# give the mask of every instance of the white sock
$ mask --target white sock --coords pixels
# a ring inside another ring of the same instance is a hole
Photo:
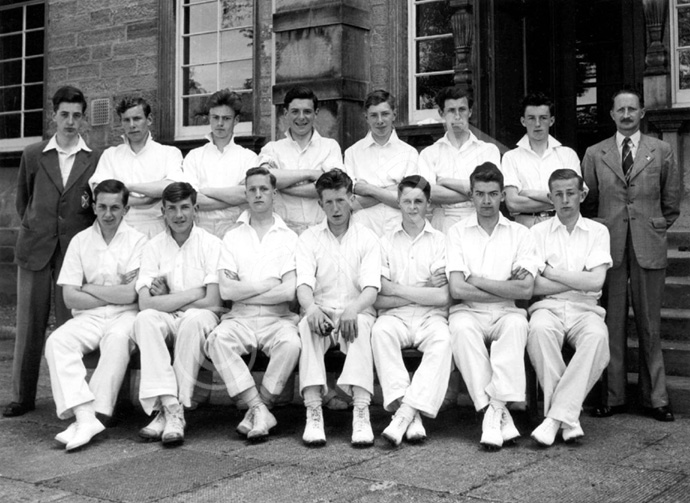
[[[93,406],[93,402],[88,402],[75,406],[73,409],[76,419],[77,423],[86,423],[96,421],[95,411]]]
[[[403,403],[397,411],[395,415],[398,415],[404,418],[410,422],[413,420],[417,410],[407,404]]]
[[[249,408],[264,404],[255,386],[252,387],[240,393],[238,397],[245,402]]]
[[[321,386],[309,386],[304,389],[303,394],[305,407],[320,407],[322,404]]]
[[[353,403],[355,407],[369,407],[371,400],[371,393],[364,389],[358,386],[352,386],[353,394]]]
[[[162,407],[168,407],[179,404],[178,398],[172,395],[164,395],[159,397],[160,401]]]

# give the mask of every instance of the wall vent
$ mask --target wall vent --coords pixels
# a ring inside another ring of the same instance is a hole
[[[110,100],[106,98],[96,99],[92,100],[91,105],[91,115],[90,126],[99,126],[106,125],[110,123]]]

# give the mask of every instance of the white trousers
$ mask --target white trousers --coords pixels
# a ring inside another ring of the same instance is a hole
[[[94,401],[94,410],[108,416],[112,415],[117,398],[134,346],[132,335],[136,311],[125,311],[113,315],[82,313],[71,319],[54,331],[47,339],[45,353],[50,373],[51,387],[58,417],[63,420],[74,416],[72,409],[76,406]],[[100,359],[88,385],[86,382],[86,371],[82,359],[84,355],[93,351],[100,348]]]
[[[404,320],[394,316],[382,315],[377,318],[372,330],[372,347],[375,365],[383,393],[384,408],[389,411],[394,411],[393,403],[399,400],[432,418],[436,416],[442,404],[448,385],[452,359],[448,323],[445,317],[437,315],[414,319]],[[401,349],[416,348],[423,353],[423,358],[411,381],[403,360]]]
[[[452,350],[455,361],[462,375],[477,411],[487,406],[491,398],[506,402],[524,402],[526,381],[525,376],[524,357],[528,328],[525,311],[516,309],[489,310],[485,311],[463,309],[452,313],[449,317]]]
[[[206,351],[223,380],[230,396],[234,397],[256,385],[249,369],[241,356],[261,349],[270,359],[262,381],[262,386],[272,395],[276,396],[280,394],[298,362],[301,346],[296,324],[298,315],[286,318],[264,317],[228,319],[222,321],[208,337],[205,346]]]
[[[134,325],[134,339],[140,350],[141,362],[141,375],[139,395],[141,405],[146,413],[150,414],[159,407],[158,398],[164,395],[175,395],[184,406],[190,406],[199,370],[205,359],[204,346],[207,336],[218,324],[217,314],[205,309],[192,309],[167,313],[148,308],[137,315]],[[174,344],[174,361],[172,365],[167,343]]]
[[[544,393],[544,415],[572,426],[578,422],[583,403],[588,393],[599,378],[609,362],[608,330],[604,320],[605,312],[601,307],[571,302],[548,299],[537,304],[538,308],[531,312],[527,345],[527,350]],[[561,351],[565,341],[575,349],[575,353],[566,368]]]
[[[300,393],[303,394],[305,387],[320,386],[322,390],[322,396],[326,394],[328,390],[324,360],[324,355],[328,349],[339,343],[340,350],[346,355],[341,375],[337,381],[337,385],[352,397],[352,386],[359,386],[373,395],[373,359],[371,347],[371,330],[375,320],[374,316],[367,314],[358,314],[358,335],[353,342],[348,342],[337,335],[326,337],[311,332],[306,317],[302,318],[298,325],[299,332],[302,344],[302,349],[299,360],[299,381]],[[325,313],[336,323],[342,311]]]

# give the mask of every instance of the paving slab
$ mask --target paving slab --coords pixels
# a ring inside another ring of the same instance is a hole
[[[654,503],[686,503],[690,498],[690,478],[686,478],[676,484],[671,486],[665,491],[659,495],[654,499]]]
[[[113,462],[73,474],[46,481],[43,485],[86,496],[124,502],[142,502],[153,501],[180,493],[184,493],[261,466],[261,462],[234,457],[214,455],[187,450],[181,448],[161,449],[126,460]]]
[[[59,490],[37,486],[27,483],[2,477],[0,480],[0,495],[3,503],[53,503],[69,496],[69,493]]]

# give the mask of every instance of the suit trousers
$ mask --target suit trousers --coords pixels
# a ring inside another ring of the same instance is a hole
[[[367,314],[358,314],[358,335],[353,342],[348,342],[337,334],[325,337],[311,332],[306,316],[299,322],[298,328],[302,343],[302,349],[299,361],[299,383],[300,393],[303,394],[305,387],[320,386],[322,390],[322,396],[328,392],[324,355],[329,348],[339,343],[340,350],[346,355],[342,371],[336,384],[349,395],[353,395],[352,386],[359,386],[373,395],[374,390],[373,381],[374,371],[371,344],[371,330],[375,320],[374,316]],[[342,310],[335,312],[330,311],[326,313],[336,324]]]
[[[301,346],[296,324],[297,314],[292,317],[281,318],[275,317],[234,318],[223,320],[208,337],[205,346],[206,352],[213,361],[214,366],[224,381],[229,395],[234,397],[256,385],[249,369],[241,356],[259,350],[263,351],[270,359],[262,381],[262,386],[272,395],[279,396],[298,362]]]
[[[165,395],[176,396],[183,406],[190,407],[198,373],[205,359],[204,346],[207,336],[218,325],[218,316],[208,309],[191,309],[169,313],[148,309],[137,314],[134,326],[134,339],[140,351],[141,363],[140,402],[145,412],[149,415],[159,407],[159,397]],[[168,348],[169,343],[174,345],[174,360],[172,365]]]
[[[628,240],[621,265],[608,270],[602,299],[607,311],[606,321],[609,332],[610,361],[604,380],[605,384],[603,403],[610,406],[618,406],[626,403],[627,368],[627,357],[628,282],[629,281],[636,327],[639,340],[639,384],[643,407],[658,407],[668,405],[668,397],[660,331],[661,318],[660,313],[665,281],[665,269],[646,269],[641,267],[636,258],[632,241],[628,232]]]
[[[538,303],[538,309],[531,311],[527,344],[527,350],[544,393],[544,416],[563,422],[572,427],[578,422],[583,403],[588,393],[601,375],[609,360],[608,333],[604,319],[605,311],[599,306],[552,299],[548,299]],[[575,349],[575,354],[566,367],[561,351],[565,341]]]
[[[51,304],[51,290],[54,294],[56,323],[58,327],[71,318],[71,312],[65,305],[61,288],[56,283],[64,256],[58,245],[49,263],[42,270],[34,271],[18,267],[17,289],[16,334],[12,374],[12,401],[25,404],[33,404],[35,400],[40,367],[44,346]]]
[[[481,410],[488,405],[492,398],[506,402],[519,402],[525,400],[526,380],[525,376],[524,357],[528,328],[525,312],[519,308],[495,310],[479,310],[461,309],[450,314],[449,321],[453,356],[466,384],[476,410]]]
[[[59,418],[66,419],[74,415],[72,410],[75,406],[94,401],[95,412],[111,416],[121,387],[134,345],[132,337],[134,322],[137,312],[133,310],[110,315],[102,311],[98,314],[82,313],[69,320],[49,336],[46,343],[45,354],[50,373],[53,396]],[[100,347],[100,358],[89,384],[86,383],[86,370],[82,360],[83,356]]]
[[[399,400],[430,417],[435,418],[442,404],[448,384],[451,368],[452,356],[448,323],[444,316],[435,315],[403,321],[400,317],[384,315],[378,317],[372,330],[372,347],[374,360],[382,390],[385,410],[393,411],[392,403]],[[424,354],[422,360],[411,381],[403,360],[401,349],[415,347]]]

